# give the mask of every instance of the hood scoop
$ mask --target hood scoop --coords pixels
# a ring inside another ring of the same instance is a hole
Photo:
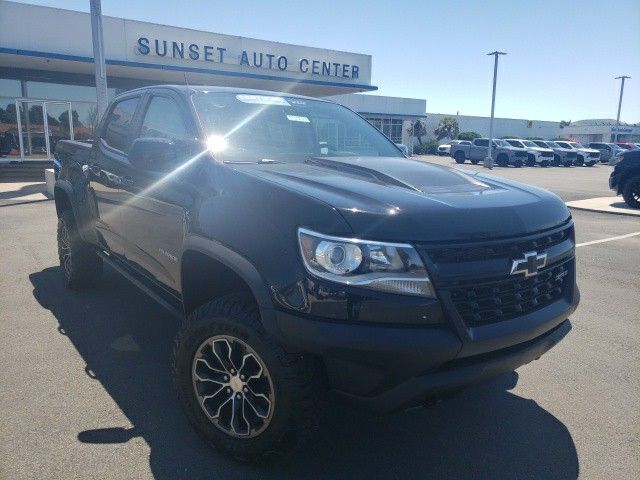
[[[337,171],[361,177],[373,182],[383,185],[396,186],[416,191],[420,190],[411,185],[400,180],[377,170],[349,162],[339,161],[326,158],[313,157],[305,161],[306,164],[327,168]]]

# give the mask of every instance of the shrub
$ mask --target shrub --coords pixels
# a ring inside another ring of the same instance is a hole
[[[421,147],[422,147],[422,153],[425,154],[437,154],[437,149],[439,145],[438,141],[433,139],[432,139],[423,143]]]
[[[481,138],[480,134],[474,131],[465,131],[467,132],[463,132],[459,133],[458,138],[459,140],[463,140],[472,141],[477,138]]]

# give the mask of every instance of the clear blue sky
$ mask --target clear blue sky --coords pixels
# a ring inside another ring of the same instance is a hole
[[[102,0],[103,14],[255,38],[370,54],[373,58],[372,83],[380,88],[376,94],[427,98],[427,112],[475,115],[489,115],[493,60],[485,53],[498,49],[509,53],[500,59],[496,116],[557,121],[591,118],[616,118],[620,82],[613,77],[625,74],[634,77],[626,82],[621,119],[628,122],[640,122],[640,0],[524,1],[517,0],[471,1],[420,1],[415,2],[327,0],[300,1],[286,0],[248,0],[222,1],[208,0],[167,1]],[[30,0],[25,2],[88,11],[89,0]]]

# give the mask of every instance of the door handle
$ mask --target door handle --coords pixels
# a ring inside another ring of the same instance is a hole
[[[122,185],[128,186],[132,186],[134,183],[134,181],[132,177],[130,176],[123,176],[122,178],[121,176],[121,181]]]
[[[82,166],[82,171],[87,178],[94,177],[99,177],[100,173],[100,168],[94,165],[90,165],[84,164]]]

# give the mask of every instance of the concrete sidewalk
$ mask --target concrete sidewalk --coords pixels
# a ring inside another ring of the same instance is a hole
[[[49,200],[54,198],[47,194],[45,182],[0,182],[0,206],[6,206],[43,201]]]
[[[614,214],[636,216],[640,217],[640,209],[635,209],[631,208],[623,201],[621,197],[599,197],[588,199],[566,202],[567,207],[574,209]]]

